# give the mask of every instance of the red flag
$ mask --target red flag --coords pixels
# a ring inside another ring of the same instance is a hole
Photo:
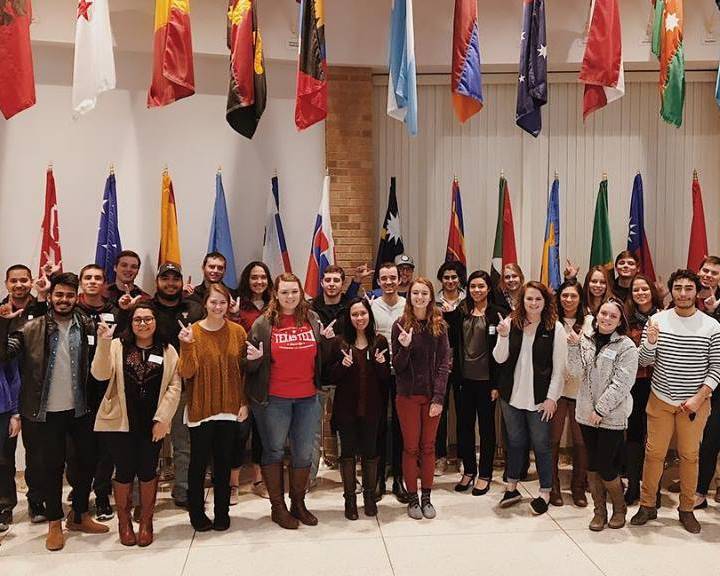
[[[32,15],[31,0],[0,0],[0,110],[6,119],[34,105],[36,101],[32,54],[29,28]]]
[[[699,270],[703,260],[709,253],[701,188],[697,174],[698,173],[694,171],[692,187],[693,215],[690,234],[687,268],[695,272]]]
[[[300,11],[299,52],[297,78],[295,120],[298,130],[302,130],[326,118],[327,114],[327,68],[323,0],[300,0],[301,4]]]
[[[47,169],[44,216],[42,223],[42,241],[39,276],[43,276],[43,267],[48,263],[60,265],[60,271],[62,271],[62,259],[59,232],[59,224],[55,182],[52,167]]]
[[[464,226],[461,195],[458,180],[454,179],[452,186],[451,212],[447,246],[446,251],[445,261],[457,261],[461,263],[466,267],[467,263],[465,248]]]

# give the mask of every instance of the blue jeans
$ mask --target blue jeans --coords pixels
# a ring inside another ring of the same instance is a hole
[[[262,466],[276,464],[283,461],[285,443],[290,438],[291,468],[309,468],[312,462],[314,438],[320,425],[321,409],[317,394],[309,397],[293,399],[272,396],[268,396],[268,402],[264,405],[253,403],[251,407],[259,430],[263,448],[262,457]]]
[[[541,421],[542,413],[538,411],[531,411],[515,408],[505,401],[501,399],[501,409],[507,432],[508,450],[507,479],[509,483],[518,481],[522,473],[525,457],[528,449],[531,445],[535,455],[536,467],[539,478],[541,491],[550,491],[552,487],[553,467],[551,437],[551,423]]]

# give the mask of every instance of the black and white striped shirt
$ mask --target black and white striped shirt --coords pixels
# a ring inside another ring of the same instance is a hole
[[[643,366],[654,365],[651,390],[663,401],[676,406],[689,399],[705,384],[714,391],[720,382],[720,323],[711,317],[699,311],[688,317],[679,316],[673,308],[656,313],[652,318],[659,328],[659,336],[656,344],[652,345],[647,342],[647,325],[645,326],[639,351],[639,364]]]

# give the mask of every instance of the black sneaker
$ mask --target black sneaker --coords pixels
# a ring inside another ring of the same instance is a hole
[[[399,503],[406,504],[410,502],[410,497],[402,481],[398,479],[393,479],[392,492],[396,498]]]
[[[531,512],[535,515],[541,515],[548,511],[548,503],[541,497],[536,497],[530,502]]]
[[[522,500],[522,496],[519,491],[516,489],[510,491],[506,490],[503,495],[503,496],[499,505],[502,508],[507,508],[521,501]]]
[[[96,499],[96,519],[101,522],[108,521],[114,518],[114,512],[112,507],[109,501],[109,497],[101,497]]]
[[[46,510],[44,503],[35,503],[28,501],[28,513],[31,523],[35,524],[42,523],[47,521]]]
[[[12,525],[13,519],[12,514],[12,510],[2,510],[0,513],[0,532],[4,532],[8,530],[11,523]]]

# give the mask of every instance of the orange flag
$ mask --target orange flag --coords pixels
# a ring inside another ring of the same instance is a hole
[[[147,106],[152,107],[168,105],[182,98],[193,95],[195,91],[190,14],[190,0],[156,0],[153,72],[152,83],[148,93]]]
[[[159,248],[158,267],[166,262],[172,262],[181,265],[181,259],[178,224],[175,199],[172,182],[167,169],[165,169],[162,176],[161,220],[160,249]]]

